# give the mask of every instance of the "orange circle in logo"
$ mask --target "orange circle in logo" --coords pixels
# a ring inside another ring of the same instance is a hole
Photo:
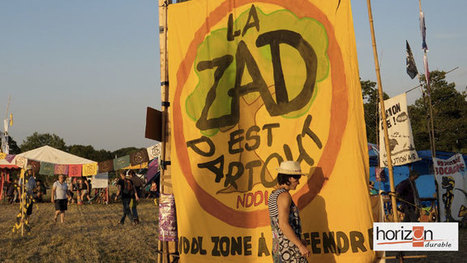
[[[236,227],[255,228],[269,225],[268,209],[250,211],[238,211],[227,206],[204,190],[195,180],[190,164],[183,127],[183,122],[180,99],[183,88],[186,82],[191,68],[196,58],[197,48],[203,41],[205,37],[210,31],[212,26],[215,25],[235,8],[248,4],[252,4],[252,0],[239,0],[235,1],[225,1],[209,14],[202,26],[197,30],[179,67],[177,73],[177,86],[175,90],[173,109],[173,127],[174,133],[175,149],[183,175],[196,196],[202,208],[211,215],[226,223]],[[322,23],[329,37],[328,54],[331,66],[332,90],[330,129],[328,135],[328,140],[317,166],[321,168],[319,175],[315,172],[303,187],[293,195],[293,199],[298,202],[298,207],[302,208],[311,202],[324,185],[325,181],[330,175],[334,167],[341,145],[343,134],[347,123],[348,107],[348,92],[342,55],[332,25],[324,14],[310,2],[305,0],[298,0],[286,7],[283,0],[261,0],[256,2],[274,4],[288,9],[298,17],[313,17]]]

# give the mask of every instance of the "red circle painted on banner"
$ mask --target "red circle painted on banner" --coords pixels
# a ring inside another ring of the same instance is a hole
[[[177,81],[173,109],[173,125],[175,146],[175,150],[184,176],[197,198],[202,208],[213,216],[226,223],[236,227],[251,228],[266,226],[270,224],[267,209],[251,211],[239,211],[227,206],[205,191],[196,181],[191,170],[183,127],[183,121],[180,101],[181,93],[196,57],[197,49],[211,29],[215,25],[235,8],[248,4],[252,4],[252,0],[241,0],[233,1],[227,0],[209,14],[202,26],[197,30],[194,37],[189,46],[185,57],[180,64],[177,73]],[[317,165],[321,170],[316,170],[304,186],[293,195],[293,199],[298,202],[298,207],[302,208],[311,202],[324,185],[333,170],[341,145],[343,134],[347,123],[348,109],[348,92],[345,81],[345,73],[342,55],[332,25],[324,14],[310,2],[305,0],[295,0],[287,9],[294,13],[298,17],[312,17],[321,22],[324,26],[329,38],[328,54],[331,65],[332,91],[330,126],[327,143],[324,147],[322,155]],[[253,3],[261,2],[285,7],[284,0],[260,0]]]

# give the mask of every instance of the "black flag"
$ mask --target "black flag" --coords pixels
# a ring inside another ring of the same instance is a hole
[[[407,56],[406,59],[406,70],[408,75],[413,79],[418,75],[418,71],[415,63],[411,49],[408,42],[406,41]]]

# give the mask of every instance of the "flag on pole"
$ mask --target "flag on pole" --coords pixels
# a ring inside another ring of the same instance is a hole
[[[422,37],[422,50],[423,48],[426,52],[428,49],[426,42],[426,30],[424,14],[421,10],[420,12],[420,18],[419,16],[420,22],[420,26]]]
[[[430,77],[430,73],[429,69],[428,62],[427,54],[425,52],[424,57],[424,62],[425,74],[426,84],[429,85]],[[428,95],[430,95],[429,93]]]
[[[406,48],[407,52],[406,63],[406,70],[411,79],[414,79],[418,74],[418,72],[413,55],[409,44],[407,40],[406,41]]]

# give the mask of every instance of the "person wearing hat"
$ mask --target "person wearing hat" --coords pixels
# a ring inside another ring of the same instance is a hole
[[[270,195],[268,201],[268,207],[271,223],[273,241],[272,254],[274,263],[290,262],[307,263],[306,257],[310,256],[310,251],[301,239],[301,224],[297,206],[295,205],[289,192],[291,190],[295,190],[299,183],[302,172],[299,163],[294,161],[285,161],[280,164],[277,177],[278,187]]]

